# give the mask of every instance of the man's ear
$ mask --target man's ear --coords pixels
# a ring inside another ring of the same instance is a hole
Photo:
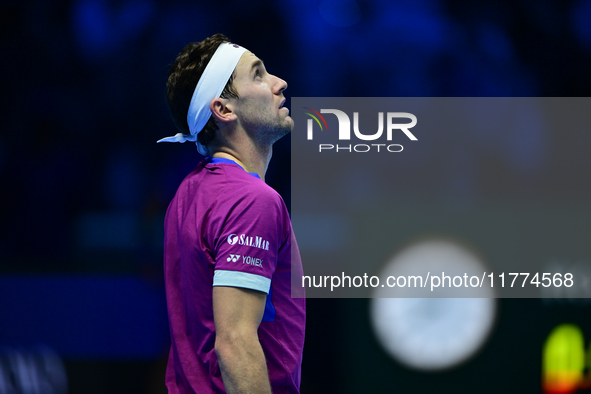
[[[232,105],[229,102],[229,100],[220,98],[216,98],[211,101],[210,105],[210,109],[213,115],[217,121],[220,121],[225,123],[230,122],[236,119],[236,115],[232,109]]]

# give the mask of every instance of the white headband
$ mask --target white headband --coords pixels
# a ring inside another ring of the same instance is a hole
[[[196,143],[198,152],[207,157],[207,149],[197,141],[197,134],[202,130],[211,116],[210,104],[213,99],[220,97],[222,92],[233,72],[243,53],[248,50],[235,44],[225,42],[220,44],[216,51],[207,65],[194,91],[188,111],[187,120],[190,132],[190,136],[179,132],[174,136],[164,138],[156,142],[180,142],[191,141]]]

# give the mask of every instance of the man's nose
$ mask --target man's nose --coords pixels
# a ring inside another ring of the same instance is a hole
[[[274,86],[275,94],[279,94],[286,89],[288,85],[286,81],[278,77],[274,76],[274,77],[276,80]]]

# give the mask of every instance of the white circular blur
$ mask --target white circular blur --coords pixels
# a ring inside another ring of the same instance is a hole
[[[494,324],[496,312],[496,301],[493,290],[484,286],[477,296],[486,298],[378,298],[382,297],[392,297],[392,289],[384,288],[377,288],[371,303],[371,320],[377,337],[386,352],[401,363],[411,368],[429,371],[447,369],[458,365],[476,354],[488,337]],[[487,270],[478,257],[460,244],[446,240],[428,240],[408,246],[398,253],[386,266],[381,277],[415,274],[423,270],[452,276],[467,273],[481,276]]]

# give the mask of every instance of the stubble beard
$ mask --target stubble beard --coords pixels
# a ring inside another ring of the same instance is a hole
[[[262,125],[259,129],[255,131],[253,138],[260,147],[271,146],[281,138],[291,132],[291,123],[287,124],[279,124],[273,125]]]
[[[272,146],[277,141],[284,136],[290,133],[293,127],[293,121],[289,116],[282,119],[277,117],[274,118],[267,113],[264,113],[259,110],[255,110],[243,119],[242,123],[248,133],[259,148],[265,149]]]

